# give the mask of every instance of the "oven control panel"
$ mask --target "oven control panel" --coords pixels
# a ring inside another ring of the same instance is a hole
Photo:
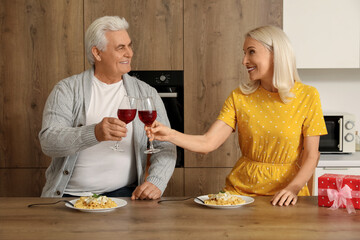
[[[154,87],[159,86],[183,86],[183,71],[179,70],[170,70],[160,71],[156,70],[152,71],[148,70],[143,71],[139,70],[135,70],[130,72],[129,71],[129,75],[133,76],[145,82]]]

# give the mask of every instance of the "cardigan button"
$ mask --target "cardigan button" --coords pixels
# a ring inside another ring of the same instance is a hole
[[[58,195],[61,195],[61,192],[60,191],[56,191],[57,196]]]
[[[63,173],[65,175],[69,175],[69,171],[68,170],[64,170]]]

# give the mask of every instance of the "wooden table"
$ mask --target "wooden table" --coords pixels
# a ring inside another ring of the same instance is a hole
[[[297,205],[288,207],[271,206],[269,197],[256,197],[254,203],[235,209],[213,209],[196,204],[192,199],[181,201],[172,201],[159,203],[155,201],[132,201],[128,198],[123,198],[128,202],[126,206],[107,213],[85,213],[65,207],[63,202],[56,205],[27,208],[27,204],[56,201],[56,199],[32,198],[0,198],[0,239],[60,239],[64,240],[71,239],[216,239],[316,239],[360,239],[360,210],[355,214],[348,214],[345,209],[333,210],[317,206],[317,197],[300,197]],[[183,199],[181,198],[164,198],[168,199]]]

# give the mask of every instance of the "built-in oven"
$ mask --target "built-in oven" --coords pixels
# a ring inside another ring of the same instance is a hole
[[[137,70],[129,72],[129,75],[133,76],[147,83],[151,86],[155,88],[158,92],[164,103],[171,126],[174,129],[181,132],[184,132],[184,84],[183,71],[178,70],[164,71],[143,71]],[[184,151],[181,147],[177,147],[177,156],[176,167],[184,167]]]

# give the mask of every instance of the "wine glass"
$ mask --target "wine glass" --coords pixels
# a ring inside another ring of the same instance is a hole
[[[139,107],[138,110],[140,120],[147,126],[150,127],[155,120],[157,116],[157,112],[155,106],[151,97],[146,97],[148,98],[141,99],[141,102]],[[156,153],[160,151],[160,149],[155,149],[153,146],[153,144],[151,140],[150,142],[150,146],[148,150],[144,151],[144,153],[149,154]]]
[[[137,105],[138,99],[133,97],[130,97],[125,95],[121,102],[117,112],[117,115],[119,119],[127,124],[129,123],[135,118],[137,109]],[[115,145],[111,147],[110,148],[115,151],[123,152],[124,151],[119,145],[119,141],[117,141]]]

